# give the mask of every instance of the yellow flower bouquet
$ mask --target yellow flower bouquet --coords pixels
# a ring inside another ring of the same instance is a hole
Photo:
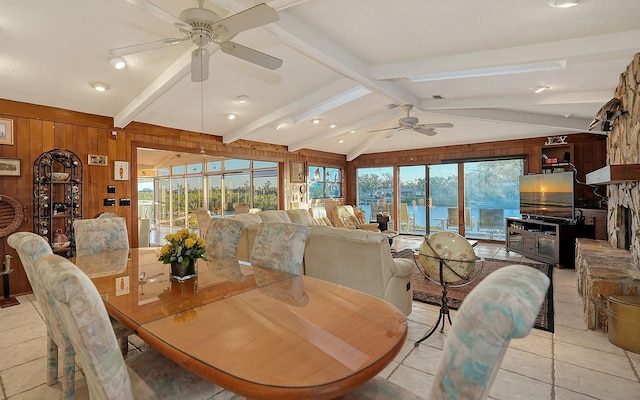
[[[195,233],[190,233],[188,229],[183,229],[173,234],[166,235],[165,238],[169,243],[165,245],[161,248],[158,260],[166,264],[170,264],[174,267],[182,267],[181,269],[193,268],[194,261],[200,258],[207,260],[204,255],[206,251],[206,243],[203,239],[198,237]]]

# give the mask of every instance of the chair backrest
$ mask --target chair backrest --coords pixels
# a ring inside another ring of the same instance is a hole
[[[309,212],[312,218],[314,226],[328,226],[333,227],[332,223],[329,219],[327,215],[325,207],[309,207]]]
[[[504,214],[502,209],[484,209],[479,209],[479,214],[478,229],[498,229],[505,228]]]
[[[361,224],[357,217],[356,217],[352,206],[348,205],[339,205],[341,206],[336,206],[333,210],[334,223],[336,227],[347,227],[360,226]]]
[[[240,237],[245,226],[244,222],[238,219],[231,219],[213,218],[210,221],[206,235],[207,249],[207,254],[213,257],[230,258],[235,258]]]
[[[486,399],[500,366],[511,339],[526,336],[531,330],[547,292],[550,282],[549,278],[542,272],[532,267],[521,265],[511,265],[499,269],[488,276],[471,291],[458,311],[443,348],[443,353],[428,400],[450,400],[463,398],[469,400]]]
[[[16,250],[21,261],[26,275],[29,281],[35,296],[41,306],[48,330],[54,335],[54,339],[62,339],[62,336],[54,320],[52,322],[53,312],[46,299],[46,293],[36,273],[35,268],[36,261],[45,256],[53,254],[51,247],[45,239],[38,235],[31,232],[18,232],[11,235],[7,238],[7,243]],[[60,345],[61,342],[55,341]]]
[[[447,210],[447,229],[450,227],[458,227],[459,221],[458,212],[458,208],[456,207],[448,207]]]
[[[307,226],[313,226],[314,224],[313,219],[312,221],[311,214],[305,209],[294,209],[292,210],[285,210],[288,216],[292,223]]]
[[[74,220],[73,227],[75,232],[76,244],[76,254],[79,256],[124,249],[129,249],[128,233],[125,219],[120,217],[114,218],[102,218]]]
[[[234,208],[235,215],[236,214],[241,214],[248,213],[250,208],[249,207],[246,203],[238,203]]]
[[[206,239],[206,237],[211,220],[211,216],[210,212],[206,209],[202,208],[199,208],[194,211],[197,219],[200,236],[201,238]]]
[[[298,275],[302,273],[302,264],[305,248],[305,244],[310,232],[308,227],[296,224],[276,222],[264,222],[259,228],[257,232],[250,258],[252,264],[268,268],[284,271]]]
[[[45,290],[47,300],[55,314],[59,327],[72,343],[78,361],[86,378],[91,399],[134,399],[131,382],[108,315],[100,295],[91,280],[75,265],[66,259],[56,255],[49,255],[40,258],[36,263],[36,270]]]

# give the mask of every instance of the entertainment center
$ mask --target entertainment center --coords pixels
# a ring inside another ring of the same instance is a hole
[[[559,268],[574,268],[575,252],[575,239],[579,237],[586,238],[594,238],[595,226],[561,221],[552,222],[539,219],[508,218],[506,220],[506,251],[513,251],[535,260],[552,264]]]
[[[560,268],[574,268],[575,242],[576,237],[595,238],[595,224],[585,225],[583,212],[579,210],[579,217],[575,218],[574,195],[574,172],[563,170],[556,172],[549,171],[542,174],[532,174],[521,176],[519,180],[520,194],[520,211],[523,218],[506,218],[506,250],[516,252],[532,259],[553,264]]]

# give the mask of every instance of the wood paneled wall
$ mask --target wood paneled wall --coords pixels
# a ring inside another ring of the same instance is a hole
[[[199,153],[203,144],[207,154],[281,162],[279,186],[285,190],[290,187],[288,180],[290,161],[301,161],[346,168],[346,156],[307,150],[289,153],[284,146],[239,140],[231,144],[222,144],[222,137],[132,122],[126,129],[114,129],[112,118],[0,99],[0,117],[13,119],[14,125],[15,145],[0,145],[0,157],[21,159],[21,175],[17,177],[0,177],[0,194],[14,198],[25,207],[25,219],[17,231],[33,231],[33,162],[43,152],[55,148],[65,148],[77,154],[83,162],[84,180],[84,218],[93,218],[105,211],[113,212],[126,219],[132,247],[138,245],[137,230],[136,151],[136,147],[141,147]],[[16,271],[10,275],[10,291],[12,296],[32,291],[16,252],[6,244],[6,236],[0,239],[0,258],[7,254],[12,256],[12,268]],[[128,161],[130,165],[130,181],[115,181],[113,161]],[[108,166],[87,165],[88,154],[104,155],[108,157]],[[115,197],[118,205],[111,207],[102,206],[105,197]],[[131,198],[133,206],[119,206],[119,198]],[[116,194],[107,194],[107,185],[115,185]],[[285,208],[286,193],[280,197],[280,208]]]

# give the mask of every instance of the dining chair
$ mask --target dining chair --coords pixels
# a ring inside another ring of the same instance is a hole
[[[128,232],[125,219],[121,217],[103,216],[94,219],[85,219],[75,220],[73,224],[76,248],[76,256],[81,257],[100,254],[101,253],[115,253],[119,254],[127,251],[129,247]],[[122,324],[118,321],[112,318],[112,325],[118,339],[123,354],[128,353],[128,336],[132,333]]]
[[[505,228],[505,224],[504,213],[503,209],[489,209],[479,208],[478,231],[486,230],[486,237],[490,239],[494,239],[494,236],[499,235],[503,232]]]
[[[243,221],[237,219],[225,218],[213,218],[210,221],[206,235],[207,249],[207,256],[226,258],[236,258],[237,251],[239,240],[245,225]]]
[[[55,255],[49,255],[40,258],[36,263],[36,272],[45,289],[46,299],[53,311],[60,330],[71,342],[76,352],[76,357],[86,379],[90,399],[118,400],[123,399],[209,399],[224,389],[199,377],[166,358],[153,349],[146,350],[125,360],[120,352],[116,338],[110,327],[109,317],[101,297],[94,284],[77,266],[65,258]]]
[[[400,208],[400,226],[401,231],[406,232],[414,232],[416,224],[415,216],[415,212],[409,212],[407,203],[401,203]]]
[[[455,231],[458,231],[459,227],[459,222],[458,207],[448,207],[447,210],[448,214],[446,224],[446,229],[454,228]],[[471,209],[465,206],[464,213],[464,220],[466,229],[473,230],[474,225],[474,220],[471,213]]]
[[[306,241],[310,233],[309,228],[305,226],[296,224],[276,222],[266,222],[261,224],[257,232],[250,258],[251,264],[287,272],[298,275],[302,274],[302,264]]]
[[[54,313],[46,299],[45,291],[35,272],[35,262],[45,256],[53,254],[51,247],[43,237],[30,232],[17,232],[7,237],[7,243],[16,250],[21,261],[25,272],[44,317],[47,330],[47,355],[46,359],[47,369],[47,384],[51,386],[58,382],[59,350],[62,350],[62,395],[62,399],[73,399],[74,395],[75,367],[75,353],[71,344],[58,328],[58,324],[53,320]]]
[[[456,314],[451,330],[448,334],[443,349],[443,353],[429,393],[426,400],[479,400],[486,399],[498,372],[512,338],[526,337],[531,331],[550,284],[550,279],[543,273],[535,268],[523,265],[510,265],[499,269],[484,278],[467,296]],[[415,400],[426,399],[386,379],[377,377],[335,400]]]
[[[125,219],[121,217],[101,217],[93,219],[82,219],[73,221],[73,226],[75,234],[76,248],[76,253],[78,256],[101,253],[111,251],[129,248],[128,232]]]
[[[211,219],[211,214],[208,209],[203,208],[199,208],[194,211],[197,219],[200,237],[206,240],[206,237]]]

